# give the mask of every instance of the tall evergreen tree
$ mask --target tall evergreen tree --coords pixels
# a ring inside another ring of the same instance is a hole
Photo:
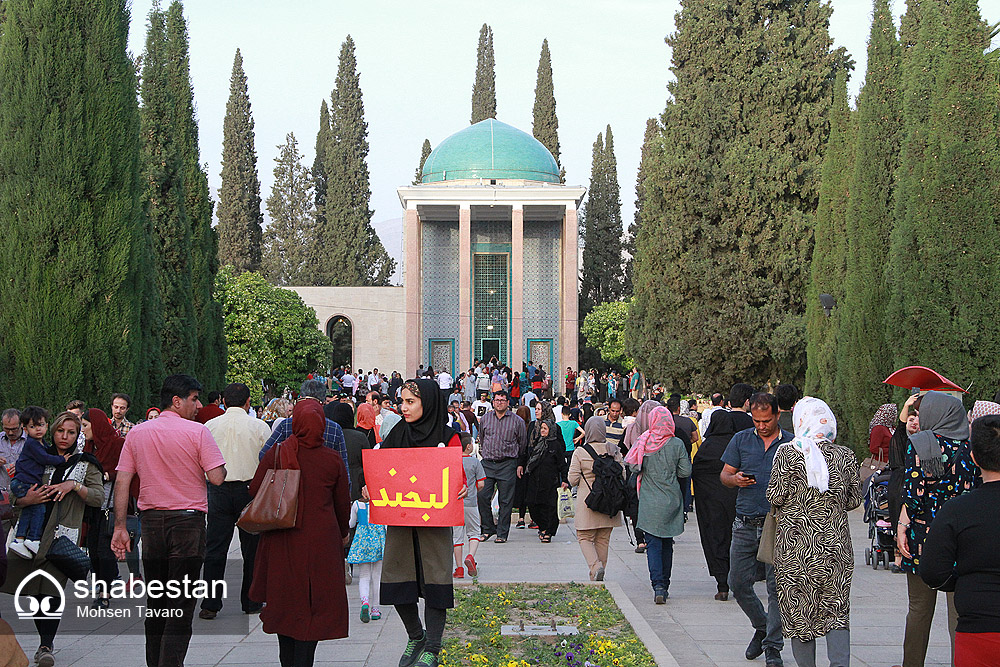
[[[833,50],[828,26],[832,9],[828,3],[769,3],[758,0],[724,6],[705,0],[683,0],[675,34],[669,37],[675,80],[668,86],[672,97],[661,119],[665,133],[647,175],[644,229],[637,252],[633,278],[635,294],[628,330],[629,352],[649,375],[689,390],[705,391],[738,382],[802,381],[805,373],[805,297],[812,247],[812,222],[818,202],[819,175],[829,128],[828,118],[837,72],[850,65],[843,49]]]
[[[433,150],[428,139],[425,139],[422,146],[420,160],[414,176],[413,185],[419,185],[422,181],[422,171],[427,158]]]
[[[5,2],[6,18],[0,45],[0,295],[5,305],[0,314],[5,343],[0,349],[0,404],[21,406],[32,403],[59,409],[70,399],[79,398],[95,405],[106,403],[109,391],[129,391],[141,405],[150,398],[138,379],[142,372],[140,320],[144,250],[139,128],[135,70],[127,52],[129,11],[124,0],[12,0]]]
[[[890,265],[892,289],[889,329],[898,364],[917,363],[935,368],[955,381],[991,390],[995,383],[995,364],[1000,352],[1000,322],[991,311],[1000,277],[1000,237],[996,234],[1000,211],[996,186],[1000,179],[1000,148],[997,141],[998,113],[998,89],[994,71],[983,54],[990,41],[975,0],[952,0],[946,7],[937,0],[922,0],[919,5],[918,37],[904,61],[904,135],[897,192],[899,204]]]
[[[318,229],[324,227],[326,219],[325,215],[327,186],[326,151],[332,140],[330,114],[328,105],[325,99],[321,102],[319,118],[319,127],[317,133],[315,145],[315,155],[312,170],[315,207],[315,223]],[[309,252],[311,258],[315,258],[321,255],[322,249],[315,247],[316,239],[309,239]],[[310,263],[315,264],[316,259],[310,259]]]
[[[142,106],[140,112],[146,206],[157,247],[157,286],[162,306],[161,340],[164,369],[167,374],[184,373],[193,374],[197,347],[197,324],[192,293],[192,243],[191,224],[187,216],[183,173],[184,169],[177,97],[169,84],[166,24],[166,14],[155,4],[149,15],[149,24],[143,58],[141,85]]]
[[[888,400],[889,394],[882,381],[892,370],[883,327],[873,327],[871,323],[884,321],[888,296],[885,273],[893,224],[893,189],[900,148],[901,119],[900,75],[901,53],[888,0],[875,0],[868,50],[866,79],[858,99],[858,121],[854,169],[846,218],[847,266],[838,332],[838,375],[843,403],[840,414],[844,429],[842,441],[860,447],[866,440],[869,422],[877,407]]]
[[[225,381],[226,355],[221,306],[214,294],[215,278],[218,271],[218,237],[212,226],[213,206],[209,191],[208,177],[200,158],[199,134],[191,79],[188,30],[181,2],[173,0],[166,14],[167,84],[173,98],[176,111],[176,130],[174,140],[179,144],[184,190],[185,211],[191,226],[191,281],[197,336],[194,370],[196,376],[206,387],[222,387]]]
[[[623,295],[627,297],[631,296],[633,291],[633,283],[632,279],[637,243],[642,227],[642,211],[645,204],[645,186],[646,174],[649,168],[648,164],[654,143],[658,140],[661,130],[658,121],[654,118],[647,119],[636,182],[636,188],[635,211],[633,220],[630,224],[623,245],[623,249],[628,256],[625,265],[623,280]]]
[[[495,84],[495,62],[492,30],[485,22],[480,31],[477,52],[477,63],[476,72],[472,95],[472,104],[471,125],[489,118],[496,118],[497,106]]]
[[[230,92],[223,129],[222,171],[218,210],[219,258],[223,265],[232,265],[238,271],[255,271],[259,268],[261,259],[262,219],[259,181],[257,171],[257,156],[254,144],[254,124],[241,52],[237,48],[230,83]]]
[[[298,143],[293,133],[288,133],[285,144],[278,146],[280,153],[275,159],[274,182],[271,194],[266,203],[270,218],[270,223],[264,233],[264,247],[262,259],[262,268],[269,281],[278,285],[300,285],[307,281],[308,271],[308,239],[312,238],[315,213],[312,176],[309,169],[302,164],[302,156],[298,149]]]
[[[819,201],[814,228],[815,247],[811,265],[811,279],[806,301],[807,367],[805,386],[805,394],[823,397],[840,415],[842,385],[838,387],[838,330],[843,308],[835,308],[827,318],[819,300],[819,294],[831,294],[842,306],[846,271],[847,240],[846,235],[846,215],[854,166],[856,120],[848,104],[847,71],[838,72],[833,105],[830,111],[830,135],[822,168]]]
[[[582,218],[584,238],[583,267],[580,294],[580,316],[584,316],[600,303],[617,300],[622,296],[622,228],[620,197],[612,132],[609,124],[603,136],[599,134],[593,146],[591,183]]]
[[[320,285],[388,285],[396,263],[386,252],[371,223],[369,171],[367,166],[368,144],[363,102],[353,40],[349,34],[341,48],[337,79],[330,108],[331,127],[329,140],[323,148],[326,179],[326,197],[323,220],[315,226],[314,254],[311,260],[313,282]]]
[[[553,156],[560,167],[560,181],[565,183],[565,171],[560,162],[560,148],[558,136],[558,121],[556,113],[556,103],[554,95],[553,78],[550,53],[547,39],[543,39],[537,72],[533,112],[532,133],[534,137],[546,147]]]

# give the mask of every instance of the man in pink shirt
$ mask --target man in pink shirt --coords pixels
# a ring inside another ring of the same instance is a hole
[[[160,392],[160,417],[135,426],[127,434],[118,465],[114,499],[115,525],[112,548],[120,560],[130,548],[126,524],[129,486],[134,475],[140,477],[138,504],[143,534],[143,564],[149,593],[147,607],[153,614],[145,619],[146,663],[148,667],[182,667],[190,640],[196,598],[191,595],[172,597],[168,595],[154,596],[151,590],[160,583],[167,592],[177,585],[184,591],[183,580],[197,581],[205,556],[206,544],[207,480],[216,487],[226,481],[225,461],[209,430],[194,419],[201,405],[199,397],[202,386],[188,375],[172,375],[165,379]],[[181,609],[181,617],[154,613],[159,609]]]

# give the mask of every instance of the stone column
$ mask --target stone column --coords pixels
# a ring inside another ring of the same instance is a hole
[[[458,264],[459,282],[459,310],[458,314],[459,334],[457,345],[457,364],[456,373],[460,373],[468,370],[472,363],[471,306],[471,282],[472,276],[471,261],[472,257],[471,244],[471,209],[467,203],[459,207],[459,260]]]
[[[400,369],[404,378],[409,378],[421,363],[422,333],[421,258],[420,222],[416,208],[406,208],[404,216],[404,299],[406,314],[406,331],[401,333],[405,338],[405,369]]]
[[[524,213],[522,204],[516,204],[512,207],[511,282],[510,302],[511,312],[511,330],[509,338],[510,346],[510,366],[516,372],[520,372],[521,365],[525,358],[525,348],[523,308],[524,266],[523,257],[523,231]]]
[[[553,386],[555,391],[566,366],[578,371],[578,297],[579,293],[578,246],[578,220],[575,205],[569,203],[566,207],[563,228],[562,251],[562,291],[560,356],[561,360],[559,368],[553,368]]]

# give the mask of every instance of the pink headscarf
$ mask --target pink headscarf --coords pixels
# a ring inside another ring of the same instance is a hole
[[[649,428],[641,434],[629,450],[625,458],[626,463],[641,467],[644,455],[653,453],[662,447],[675,433],[675,425],[673,417],[666,408],[660,406],[651,410],[649,414]]]

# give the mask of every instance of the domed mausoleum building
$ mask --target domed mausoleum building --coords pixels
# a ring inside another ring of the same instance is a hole
[[[561,184],[558,165],[549,151],[531,135],[492,118],[458,131],[440,143],[425,160],[420,184],[397,188],[403,211],[403,288],[294,288],[317,312],[321,328],[332,336],[334,322],[349,322],[353,338],[352,366],[365,369],[398,370],[409,378],[420,365],[448,370],[453,376],[470,368],[474,359],[498,358],[518,371],[529,358],[549,372],[578,366],[578,210],[586,188]]]

